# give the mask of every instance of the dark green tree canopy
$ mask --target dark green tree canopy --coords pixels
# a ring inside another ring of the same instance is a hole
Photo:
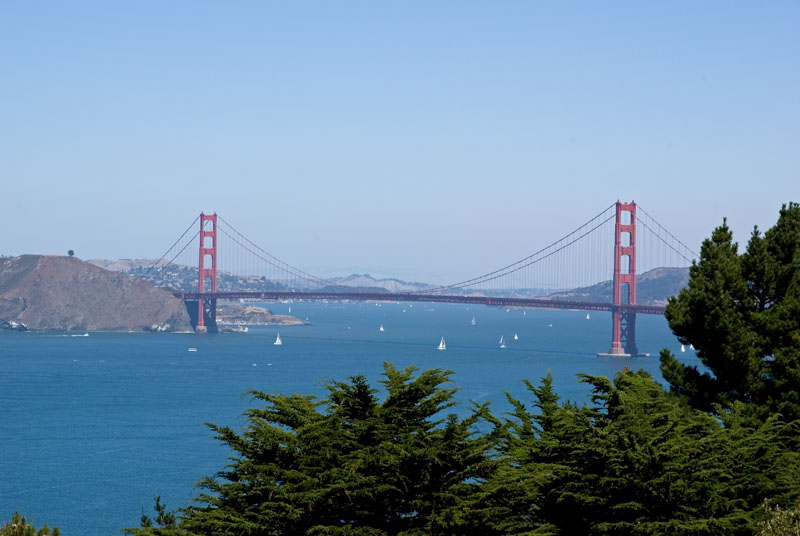
[[[666,316],[671,328],[683,344],[693,344],[707,372],[680,363],[669,353],[661,352],[662,373],[675,392],[686,395],[695,407],[710,410],[714,404],[735,401],[751,403],[767,412],[780,412],[790,419],[800,418],[800,207],[796,202],[782,206],[777,223],[763,234],[755,227],[744,253],[740,253],[725,221],[702,245],[700,259],[690,269],[689,286],[668,303]]]
[[[384,385],[386,396],[382,402],[363,376],[328,383],[328,398],[322,403],[310,396],[251,393],[264,406],[246,411],[248,425],[241,435],[230,428],[210,425],[220,439],[235,453],[227,469],[201,482],[206,491],[197,498],[198,504],[182,510],[178,528],[169,519],[156,528],[148,517],[141,528],[126,530],[131,535],[203,534],[272,535],[341,534],[354,535],[491,534],[471,514],[470,508],[483,481],[492,476],[496,463],[489,458],[496,442],[494,434],[479,434],[475,427],[489,418],[487,406],[475,406],[471,415],[464,419],[442,413],[453,405],[456,389],[445,387],[451,372],[434,369],[415,374],[415,368],[399,370],[386,363]],[[156,510],[162,518],[164,514],[157,500]]]

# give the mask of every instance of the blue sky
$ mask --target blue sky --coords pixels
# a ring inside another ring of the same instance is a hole
[[[681,239],[696,248],[725,215],[742,243],[755,223],[764,228],[774,223],[781,203],[800,198],[800,2],[114,2],[0,2],[0,114],[1,254],[62,253],[71,248],[82,258],[158,257],[201,211],[218,212],[268,251],[305,269],[325,275],[361,272],[438,282],[473,276],[522,257],[578,226],[617,199],[636,201]]]

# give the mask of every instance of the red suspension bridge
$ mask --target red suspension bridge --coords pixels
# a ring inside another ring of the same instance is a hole
[[[199,252],[197,292],[174,292],[197,310],[196,332],[216,331],[216,303],[222,299],[284,300],[288,299],[435,302],[612,312],[611,347],[607,355],[640,355],[636,343],[636,314],[664,314],[664,305],[637,304],[637,276],[658,268],[676,268],[688,266],[697,255],[636,204],[617,201],[582,225],[553,243],[521,259],[476,277],[451,284],[403,292],[366,291],[310,274],[277,258],[250,240],[217,214],[200,214],[183,234],[150,269],[149,280],[169,266],[194,264],[189,259]],[[221,272],[260,288],[246,291],[218,287],[218,276]],[[598,301],[592,291],[598,283],[609,286],[610,301]],[[199,221],[199,231],[191,233]]]

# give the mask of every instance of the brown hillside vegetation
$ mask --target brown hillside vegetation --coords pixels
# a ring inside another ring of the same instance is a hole
[[[112,272],[74,258],[50,255],[24,255],[0,260],[0,321],[13,321],[25,323],[29,329],[42,330],[134,331],[151,329],[158,325],[171,331],[191,330],[190,318],[182,301],[144,281],[116,272]]]

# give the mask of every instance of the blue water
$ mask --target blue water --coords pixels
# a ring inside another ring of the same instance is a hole
[[[228,452],[202,423],[211,422],[240,429],[245,424],[241,414],[251,404],[247,389],[289,394],[294,392],[324,396],[324,381],[364,373],[376,387],[385,361],[403,366],[450,368],[462,402],[490,400],[497,415],[508,410],[504,390],[521,399],[530,399],[520,379],[536,381],[551,370],[558,393],[565,399],[587,401],[587,388],[574,380],[577,372],[611,376],[623,367],[646,370],[659,379],[657,354],[664,346],[676,352],[681,348],[662,317],[638,315],[637,332],[640,351],[653,353],[652,358],[598,358],[595,353],[609,350],[611,314],[568,311],[521,310],[445,304],[354,304],[293,303],[291,314],[312,321],[310,326],[251,328],[249,333],[212,335],[129,333],[91,333],[89,338],[50,333],[0,333],[0,416],[0,522],[7,520],[16,509],[39,524],[59,525],[65,535],[109,535],[138,524],[142,506],[151,514],[154,494],[160,494],[170,509],[188,504],[197,491],[193,483],[224,468]],[[288,304],[268,304],[275,313],[288,313]],[[690,363],[698,361],[689,350],[678,356]],[[441,336],[446,337],[447,351],[436,351]],[[508,348],[501,350],[497,342],[503,334]],[[279,330],[284,345],[272,345]],[[467,412],[466,403],[455,411]]]

